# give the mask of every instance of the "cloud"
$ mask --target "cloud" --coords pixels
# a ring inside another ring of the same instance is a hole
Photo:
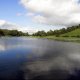
[[[80,15],[80,5],[78,0],[20,0],[20,2],[26,9],[30,9],[29,10],[34,12],[35,14],[34,18],[33,16],[34,22],[35,20],[41,23],[49,24],[53,25],[70,26],[80,24],[80,17],[79,19]]]
[[[0,26],[6,23],[6,21],[4,20],[0,20]]]
[[[46,17],[39,15],[35,16],[33,16],[33,21],[35,21],[36,23],[36,21],[40,23],[47,23],[47,21]]]
[[[4,20],[0,20],[0,29],[4,29],[13,30],[17,30],[25,32],[29,32],[31,34],[37,31],[38,31],[38,30],[29,26],[26,26],[26,27],[18,25],[14,23],[12,23],[8,21]]]
[[[20,28],[20,26],[14,23],[12,23],[8,21],[4,20],[0,20],[0,28],[3,29],[7,29],[12,30],[16,29],[19,30]]]

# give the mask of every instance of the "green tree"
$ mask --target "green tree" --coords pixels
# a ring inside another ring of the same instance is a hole
[[[0,29],[0,36],[4,36],[4,33],[2,29]]]

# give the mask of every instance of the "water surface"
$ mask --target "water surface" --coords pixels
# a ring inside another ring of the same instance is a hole
[[[80,48],[80,44],[78,43],[64,42],[56,41],[45,39],[28,38],[22,37],[10,37],[12,38],[7,37],[3,37],[1,38],[0,39],[0,80],[80,80]]]

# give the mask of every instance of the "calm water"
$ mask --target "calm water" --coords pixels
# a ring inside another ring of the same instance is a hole
[[[0,80],[80,80],[80,44],[78,43],[64,42],[60,42],[51,40],[43,39],[28,38],[22,37],[13,37],[11,38],[5,37],[1,38],[0,39]]]

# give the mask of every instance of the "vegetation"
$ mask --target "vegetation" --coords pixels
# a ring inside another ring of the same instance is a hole
[[[29,36],[29,34],[28,33],[24,33],[20,31],[16,30],[10,30],[4,29],[0,29],[0,36]]]
[[[57,40],[64,41],[73,41],[80,42],[80,25],[76,26],[74,26],[66,28],[63,28],[59,30],[53,30],[55,31],[51,30],[47,32],[43,31],[39,31],[31,35],[32,37],[39,38],[44,38]],[[24,33],[20,31],[16,30],[10,30],[4,29],[0,29],[0,36],[31,36],[27,33]]]
[[[61,41],[67,41],[76,42],[80,42],[80,25],[76,26],[74,26],[66,28],[63,28],[59,30],[53,30],[55,31],[51,30],[47,32],[43,31],[39,31],[32,35],[33,37],[40,38],[44,38],[56,40]]]
[[[42,38],[44,38],[54,40],[61,41],[74,42],[79,42],[80,44],[80,38],[74,37],[62,37],[50,36],[46,36]]]
[[[46,32],[44,31],[39,31],[31,35],[34,36],[39,36],[44,37],[42,36],[47,36]]]
[[[35,36],[39,36],[43,37],[46,36],[50,36],[63,37],[80,37],[80,25],[77,26],[74,26],[66,28],[63,28],[59,30],[55,30],[53,31],[51,30],[47,32],[43,31],[39,31],[32,35]]]
[[[72,31],[61,35],[63,37],[75,37],[80,38],[80,29],[76,29]]]

